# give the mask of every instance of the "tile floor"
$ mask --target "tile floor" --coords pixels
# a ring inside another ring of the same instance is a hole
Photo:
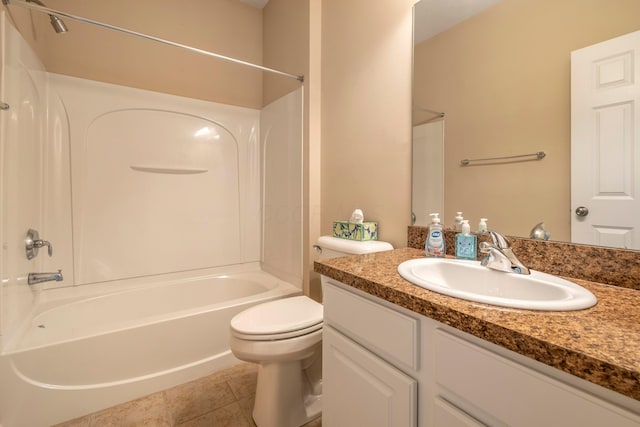
[[[255,392],[257,372],[256,364],[243,363],[212,375],[159,392],[79,418],[56,425],[55,427],[208,427],[255,427],[251,414]],[[321,427],[321,417],[305,425],[305,427]]]

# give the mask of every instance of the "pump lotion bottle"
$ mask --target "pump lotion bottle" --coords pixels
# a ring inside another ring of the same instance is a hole
[[[455,248],[456,258],[463,259],[468,259],[475,260],[477,256],[477,239],[475,235],[470,234],[470,227],[467,220],[462,220],[462,232],[457,234],[455,240]]]
[[[428,233],[425,245],[425,253],[427,257],[444,257],[446,252],[445,249],[445,241],[443,229],[440,223],[439,214],[437,213],[433,213],[429,215],[432,217],[432,222],[429,226]]]

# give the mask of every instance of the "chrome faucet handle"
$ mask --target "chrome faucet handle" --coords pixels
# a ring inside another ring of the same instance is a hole
[[[40,239],[38,231],[33,229],[29,229],[25,241],[25,247],[27,259],[31,260],[33,258],[37,256],[39,248],[46,246],[47,248],[48,256],[51,257],[53,253],[53,248],[51,243],[45,240]]]
[[[495,249],[497,247],[496,246],[488,242],[480,242],[479,249],[481,253],[485,253],[487,254],[489,253],[491,249]]]
[[[49,257],[51,257],[53,252],[53,248],[50,242],[49,242],[45,240],[37,240],[35,241],[34,242],[34,247],[37,248],[41,248],[45,246],[47,247],[47,252]]]
[[[502,249],[506,249],[511,247],[508,241],[505,236],[495,231],[489,231],[489,235],[490,235],[494,245],[498,248]]]

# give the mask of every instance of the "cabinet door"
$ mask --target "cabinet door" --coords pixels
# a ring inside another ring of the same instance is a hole
[[[435,337],[436,379],[441,394],[457,406],[463,407],[463,402],[483,411],[482,415],[469,410],[479,420],[488,415],[504,425],[523,427],[557,426],[570,427],[639,427],[640,421],[639,416],[580,390],[506,358],[483,347],[442,330],[437,330]],[[486,423],[495,424],[487,419]]]
[[[417,382],[394,367],[341,334],[329,326],[325,326],[323,333],[323,425],[335,427],[365,426],[372,427],[392,427],[415,426],[417,421]]]

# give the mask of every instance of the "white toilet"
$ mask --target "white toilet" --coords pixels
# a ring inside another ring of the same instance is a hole
[[[254,306],[236,315],[231,321],[230,349],[238,359],[259,364],[257,385],[253,415],[257,427],[298,427],[321,415],[322,385],[322,341],[323,309],[322,305],[305,296],[296,296]],[[360,242],[322,236],[315,247],[323,259],[352,254],[361,254],[394,249],[389,243],[376,241]]]

